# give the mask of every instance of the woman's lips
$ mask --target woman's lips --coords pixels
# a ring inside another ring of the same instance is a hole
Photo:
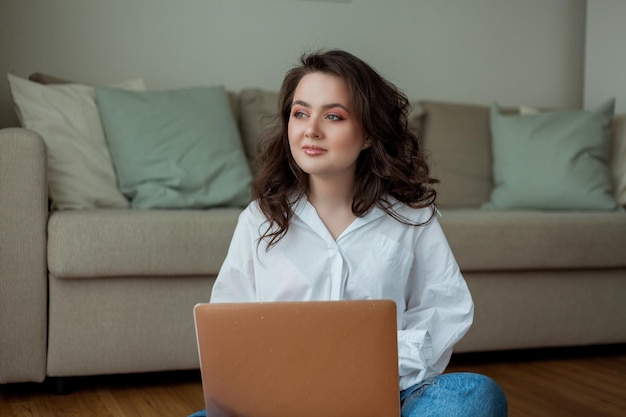
[[[320,155],[326,152],[326,150],[320,147],[311,145],[306,145],[302,148],[304,152],[304,153],[311,156]]]

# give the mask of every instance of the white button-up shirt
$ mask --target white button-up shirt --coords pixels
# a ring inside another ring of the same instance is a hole
[[[259,235],[267,229],[267,220],[254,201],[241,214],[227,255],[212,291],[211,302],[298,301],[354,299],[392,299],[397,307],[400,389],[406,389],[427,378],[442,373],[449,362],[453,347],[467,331],[473,320],[473,303],[468,289],[436,217],[424,226],[413,226],[402,224],[377,207],[361,218],[357,218],[335,241],[312,205],[304,197],[295,204],[293,217],[287,233],[276,245],[268,250],[264,240],[258,244]],[[397,212],[414,223],[426,222],[434,209],[411,209],[397,202],[394,207]]]

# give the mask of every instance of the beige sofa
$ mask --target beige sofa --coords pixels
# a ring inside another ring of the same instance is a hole
[[[137,210],[125,209],[48,211],[45,146],[40,136],[21,127],[0,130],[0,383],[41,381],[48,376],[55,377],[193,369],[198,367],[192,312],[193,304],[208,301],[214,279],[225,255],[240,209],[230,208],[203,210]],[[424,133],[424,146],[432,152],[433,173],[441,179],[440,196],[441,222],[475,299],[475,324],[458,346],[456,352],[490,351],[557,346],[624,343],[626,339],[626,216],[623,211],[492,211],[479,209],[492,188],[489,137],[489,111],[487,107],[425,102],[412,117]],[[277,94],[249,88],[236,96],[239,126],[248,155],[252,155],[262,116],[275,111]]]

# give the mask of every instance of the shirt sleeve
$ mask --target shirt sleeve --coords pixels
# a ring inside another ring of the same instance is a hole
[[[256,243],[256,239],[252,234],[252,228],[250,227],[251,211],[249,206],[240,215],[225,259],[221,267],[213,287],[210,300],[211,303],[241,302],[251,302],[256,301],[256,292],[254,275],[253,256],[253,251],[257,247]]]
[[[436,217],[418,234],[413,265],[405,293],[406,309],[403,315],[402,329],[398,333],[400,389],[404,390],[428,378],[443,373],[450,359],[454,345],[465,335],[473,320],[473,303],[471,295]]]

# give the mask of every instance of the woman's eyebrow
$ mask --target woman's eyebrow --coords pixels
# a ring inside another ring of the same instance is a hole
[[[323,109],[329,109],[338,107],[341,108],[347,112],[350,113],[350,111],[347,107],[340,103],[330,103],[322,106]],[[294,105],[300,105],[309,108],[313,107],[308,103],[302,100],[296,100],[292,103],[292,107]]]

